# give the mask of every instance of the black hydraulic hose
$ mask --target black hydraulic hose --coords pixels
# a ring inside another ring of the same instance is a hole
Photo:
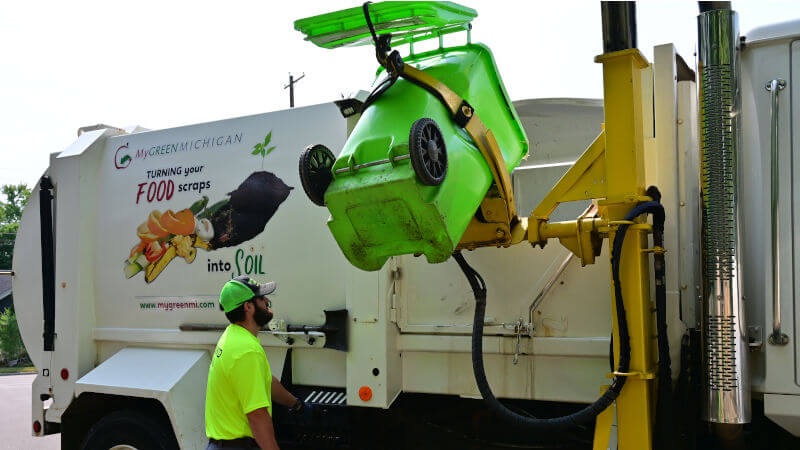
[[[390,45],[391,33],[383,34],[385,35],[378,36],[376,32],[369,13],[369,6],[372,2],[368,1],[362,4],[362,10],[364,14],[367,26],[370,32],[376,48],[376,57],[383,65],[383,62],[386,58],[386,53],[391,50]]]
[[[368,108],[371,105],[397,81],[397,77],[390,76],[383,80],[370,94],[365,101],[361,108],[362,112]]]
[[[563,417],[551,418],[537,418],[520,415],[511,410],[501,403],[493,394],[487,380],[483,360],[483,349],[482,345],[486,303],[486,291],[485,284],[480,276],[464,259],[460,252],[456,252],[453,256],[465,274],[474,292],[476,303],[473,323],[472,342],[472,363],[475,380],[482,397],[492,411],[511,424],[536,431],[565,431],[577,428],[581,425],[588,423],[614,402],[625,382],[625,377],[615,377],[612,387],[603,394],[597,401],[578,412]],[[624,360],[629,360],[629,357],[621,358],[620,370],[626,370]]]
[[[389,77],[384,80],[373,90],[365,101],[362,107],[362,112],[372,104],[396,82],[401,75],[403,64],[402,58],[396,50],[387,56],[391,49],[391,33],[383,34],[379,36],[376,32],[370,16],[369,10],[370,0],[362,4],[362,9],[366,23],[372,37],[375,47],[377,60],[387,71]]]
[[[493,394],[487,380],[484,366],[482,345],[487,293],[486,285],[481,275],[469,265],[460,252],[455,252],[453,256],[466,277],[473,291],[476,300],[472,336],[472,363],[475,380],[482,397],[492,411],[506,421],[516,426],[536,431],[564,431],[574,429],[590,422],[615,401],[626,382],[626,376],[615,376],[611,386],[599,399],[581,410],[567,416],[552,418],[536,418],[517,414],[501,403]],[[613,240],[611,261],[617,317],[620,339],[620,351],[618,371],[623,373],[629,371],[630,357],[630,338],[622,295],[622,289],[619,273],[622,245],[629,225],[620,225]],[[660,218],[662,233],[664,212],[660,203],[656,201],[640,203],[631,210],[624,219],[629,221],[645,213],[651,213]]]
[[[658,352],[658,385],[654,437],[654,443],[657,449],[668,449],[675,448],[674,442],[672,376],[671,361],[667,331],[667,316],[665,264],[664,252],[654,252],[654,270],[657,340]],[[653,213],[653,241],[654,247],[664,249],[664,231],[665,213],[660,203]],[[647,190],[647,195],[659,203],[661,195],[657,188],[652,187]]]
[[[369,5],[373,2],[368,1],[362,4],[362,10],[364,14],[367,25],[372,37],[373,41],[377,45],[378,41],[378,37],[375,30],[373,25],[371,19],[369,12]]]

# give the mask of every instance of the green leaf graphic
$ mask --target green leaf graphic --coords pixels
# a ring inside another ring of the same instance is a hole
[[[260,155],[262,158],[262,167],[265,156],[274,150],[277,146],[269,146],[272,136],[272,130],[266,136],[263,143],[259,143],[255,144],[254,149],[250,154],[256,155]]]

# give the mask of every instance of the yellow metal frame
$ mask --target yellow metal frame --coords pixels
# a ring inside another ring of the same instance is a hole
[[[636,48],[597,56],[595,61],[603,64],[605,125],[603,131],[535,209],[526,222],[528,242],[544,246],[548,239],[558,238],[562,244],[579,257],[584,265],[593,263],[600,250],[599,241],[606,236],[612,243],[618,226],[624,223],[630,224],[623,247],[620,263],[620,279],[631,344],[630,368],[628,373],[613,373],[609,376],[628,376],[626,383],[616,402],[618,449],[651,450],[654,415],[654,390],[656,379],[656,363],[654,347],[655,325],[649,297],[649,270],[648,253],[664,249],[648,249],[649,224],[624,222],[624,217],[637,202],[651,199],[645,196],[644,140],[643,135],[641,71],[650,65]],[[562,202],[595,199],[595,214],[586,213],[573,222],[548,223],[549,216]],[[594,449],[607,449],[612,414],[607,410],[597,418]],[[615,303],[613,303],[614,362],[619,362],[619,335]]]

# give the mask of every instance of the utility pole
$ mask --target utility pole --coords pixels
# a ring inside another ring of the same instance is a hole
[[[299,77],[296,80],[294,77],[290,72],[289,74],[289,84],[283,87],[285,88],[283,89],[289,88],[290,98],[290,108],[294,108],[294,85],[303,78],[304,78],[305,74],[304,73]]]

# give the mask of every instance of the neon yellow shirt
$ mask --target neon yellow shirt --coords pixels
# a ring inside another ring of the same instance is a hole
[[[265,406],[272,417],[271,384],[272,376],[265,352],[257,338],[245,328],[235,324],[230,324],[220,338],[215,349],[210,366],[206,394],[205,417],[206,434],[209,438],[220,439],[234,439],[244,437],[253,437],[246,414]]]

